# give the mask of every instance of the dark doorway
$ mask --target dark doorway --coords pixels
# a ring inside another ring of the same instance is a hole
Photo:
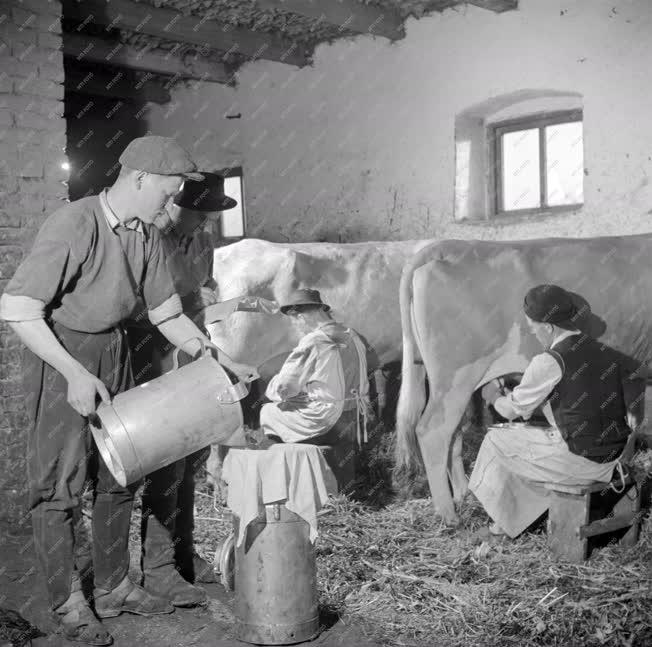
[[[147,103],[135,98],[115,98],[73,90],[67,83],[64,97],[65,115],[67,126],[67,139],[66,154],[70,165],[69,194],[70,201],[86,196],[99,193],[103,188],[112,185],[119,171],[118,158],[128,143],[133,139],[147,133]],[[79,66],[74,65],[75,70],[71,70],[71,63],[66,61],[66,75],[73,73],[79,75]],[[84,74],[93,73],[90,69]]]

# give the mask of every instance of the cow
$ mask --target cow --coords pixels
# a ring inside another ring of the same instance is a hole
[[[339,244],[331,243],[273,243],[256,239],[246,239],[214,250],[214,277],[218,299],[223,302],[244,295],[256,296],[281,302],[290,291],[297,287],[312,287],[320,290],[322,297],[332,308],[334,317],[358,331],[368,347],[368,368],[375,373],[375,385],[377,397],[377,411],[381,414],[392,398],[386,398],[386,391],[383,367],[394,367],[397,377],[402,337],[398,294],[401,272],[406,262],[422,248],[431,244],[433,240]],[[261,377],[257,387],[259,394],[265,384],[280,368],[284,360],[299,341],[300,335],[289,318],[278,314],[262,314],[236,311],[222,321],[207,326],[213,342],[234,360],[256,366]],[[215,451],[208,472],[218,473]],[[245,403],[246,412],[253,403],[255,396]],[[394,419],[391,406],[384,417]],[[247,421],[255,427],[256,415]]]
[[[467,491],[467,481],[461,459],[461,435],[454,435],[474,391],[492,379],[511,373],[522,373],[534,354],[542,350],[527,326],[522,309],[524,294],[536,284],[555,283],[570,291],[581,313],[578,328],[647,364],[652,358],[652,235],[645,235],[575,239],[556,238],[507,242],[449,240],[436,242],[420,251],[405,267],[400,281],[400,299],[403,340],[402,380],[397,408],[396,469],[412,474],[421,456],[426,472],[435,510],[448,524],[457,522],[456,505],[462,501]]]
[[[216,293],[220,302],[244,295],[252,295],[281,302],[292,289],[299,287],[313,287],[319,290],[325,302],[332,306],[334,317],[358,331],[367,343],[370,351],[369,369],[381,367],[400,360],[401,330],[398,290],[403,266],[418,250],[431,244],[433,240],[339,244],[323,243],[299,243],[295,244],[273,243],[256,239],[246,239],[214,250],[214,279],[217,285]],[[289,318],[274,314],[253,314],[246,312],[235,312],[223,321],[207,326],[213,341],[234,360],[258,367],[263,382],[271,378],[278,370],[289,353],[299,341],[300,335]]]

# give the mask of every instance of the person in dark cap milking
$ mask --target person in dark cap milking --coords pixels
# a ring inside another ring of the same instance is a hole
[[[146,478],[143,492],[142,545],[143,584],[147,590],[165,598],[175,606],[195,606],[207,602],[206,591],[193,583],[216,581],[212,567],[195,552],[193,540],[195,475],[207,459],[210,448],[205,448],[154,472]],[[236,206],[238,202],[224,193],[224,178],[220,173],[203,172],[204,180],[186,180],[181,190],[155,220],[154,224],[161,234],[168,267],[185,313],[202,327],[202,309],[217,303],[216,284],[213,278],[213,244],[211,234],[204,230],[207,222],[219,227],[221,213]],[[152,326],[147,318],[141,316],[127,324],[136,384],[142,384],[172,369],[174,346]],[[235,310],[274,312],[274,306],[262,299],[233,299],[223,304],[223,317]],[[192,360],[187,354],[181,354],[180,365]]]
[[[31,249],[8,284],[0,302],[0,319],[6,320],[28,348],[24,362],[26,405],[32,419],[28,441],[28,475],[35,550],[46,578],[50,604],[60,630],[67,639],[93,645],[110,645],[114,639],[97,618],[115,617],[125,612],[146,616],[173,612],[174,608],[167,599],[152,594],[130,580],[128,543],[131,512],[137,483],[121,488],[97,452],[88,427],[88,417],[93,415],[100,400],[109,403],[112,397],[134,385],[123,324],[142,299],[150,322],[172,343],[191,355],[200,351],[200,338],[217,353],[217,360],[245,381],[256,377],[256,369],[231,362],[184,313],[168,268],[158,230],[150,224],[185,180],[203,179],[191,157],[174,139],[150,135],[131,141],[119,158],[122,168],[114,184],[102,192],[62,206],[45,220]],[[81,495],[88,478],[93,484],[93,543],[94,609],[84,595],[74,557],[75,525],[80,517]]]
[[[548,509],[548,493],[536,483],[581,484],[609,481],[631,433],[643,421],[645,381],[640,363],[581,332],[576,326],[578,312],[569,293],[557,285],[538,285],[527,292],[524,302],[524,310],[529,327],[545,350],[531,360],[519,384],[510,392],[501,393],[501,387],[494,381],[483,387],[483,396],[502,417],[510,421],[518,417],[528,420],[537,407],[541,407],[550,427],[524,426],[518,429],[490,428],[482,444],[468,485],[494,522],[489,530],[496,535],[517,536]]]

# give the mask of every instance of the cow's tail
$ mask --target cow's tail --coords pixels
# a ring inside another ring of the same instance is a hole
[[[414,327],[413,304],[413,277],[417,265],[413,262],[406,265],[402,273],[400,285],[400,306],[403,343],[402,378],[397,407],[396,424],[395,473],[401,479],[417,472],[421,463],[421,456],[416,433],[417,424],[426,402],[425,383],[425,370],[422,364],[416,364],[418,345]]]

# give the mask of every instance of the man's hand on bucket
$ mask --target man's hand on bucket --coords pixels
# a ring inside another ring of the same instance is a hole
[[[80,369],[67,378],[68,384],[68,390],[67,399],[69,404],[82,416],[87,416],[95,412],[97,405],[97,397],[98,395],[105,404],[111,404],[111,398],[107,388],[101,380],[84,369]]]

